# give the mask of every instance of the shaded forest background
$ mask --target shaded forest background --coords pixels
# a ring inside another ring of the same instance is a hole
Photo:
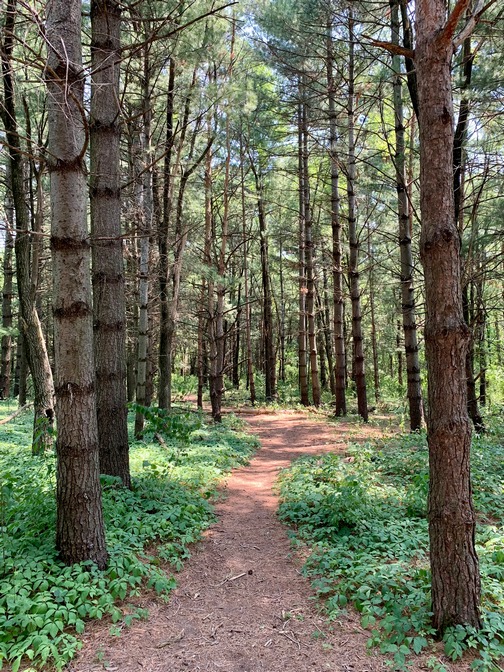
[[[422,271],[418,258],[420,219],[418,203],[418,133],[402,57],[391,55],[376,42],[404,41],[406,33],[386,3],[352,3],[352,10],[334,3],[278,3],[221,9],[204,3],[123,7],[120,61],[121,243],[125,260],[128,400],[168,407],[171,400],[170,376],[199,376],[200,390],[215,375],[218,388],[246,386],[257,399],[296,398],[300,380],[302,404],[328,402],[343,379],[351,404],[361,365],[364,369],[370,407],[382,399],[403,404],[408,394],[407,342],[413,325],[419,342],[419,372],[425,384],[423,345],[424,308]],[[462,244],[464,312],[473,337],[468,364],[474,404],[502,403],[502,158],[502,79],[500,75],[499,18],[495,12],[479,25],[469,44],[458,50],[452,71],[457,118],[458,225]],[[19,5],[14,50],[16,102],[31,237],[33,289],[48,348],[52,352],[51,260],[48,251],[47,107],[44,80],[44,42],[39,33],[38,15]],[[21,343],[14,334],[18,313],[12,280],[14,215],[7,174],[4,170],[3,220],[5,229],[2,385],[4,396],[25,394],[26,368]],[[413,290],[417,303],[410,327],[402,322],[410,304],[401,290]],[[342,350],[335,335],[335,320],[341,320],[345,370],[335,368]],[[401,265],[400,249],[411,238],[411,269]],[[398,96],[402,107],[402,150],[395,133]],[[138,363],[139,344],[146,333],[144,374]],[[83,39],[89,50],[89,19],[85,13]],[[351,336],[356,320],[363,335]],[[340,259],[333,239],[340,237]]]

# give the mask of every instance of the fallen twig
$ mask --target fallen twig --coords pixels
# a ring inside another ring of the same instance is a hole
[[[158,433],[155,433],[154,435],[156,439],[162,447],[166,448],[167,446],[166,442],[165,441],[162,436]]]
[[[186,630],[182,629],[179,634],[159,644],[158,644],[156,648],[160,649],[170,645],[179,641],[185,636],[185,631]]]
[[[247,575],[247,572],[243,572],[235,576],[228,578],[227,581],[233,581],[238,579],[242,577]]]
[[[278,631],[278,635],[279,634],[284,636],[292,642],[297,645],[299,650],[301,649],[301,645],[300,642],[293,637],[290,636],[289,633],[284,632],[282,631]]]
[[[29,403],[18,409],[15,413],[8,417],[0,421],[0,425],[3,425],[14,419],[28,409],[33,406],[33,403]]]
[[[212,587],[218,587],[223,585],[228,582],[234,581],[247,575],[250,572],[243,572],[239,574],[234,576],[229,576],[227,577],[219,583],[217,584],[212,584]]]

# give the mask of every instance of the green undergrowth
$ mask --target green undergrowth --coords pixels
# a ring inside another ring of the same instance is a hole
[[[426,509],[428,482],[428,453],[424,435],[412,434],[367,444],[351,446],[346,456],[332,454],[302,458],[280,476],[280,518],[294,528],[293,539],[310,545],[311,553],[304,569],[324,603],[330,619],[336,619],[349,604],[361,613],[361,626],[370,631],[369,646],[378,648],[391,659],[391,664],[398,669],[406,667],[413,653],[435,653],[430,607],[430,579]],[[501,670],[504,644],[504,449],[500,439],[490,434],[473,440],[472,467],[475,505],[478,513],[477,547],[482,577],[482,631],[459,627],[448,630],[444,638],[444,653],[450,660],[458,660],[468,649],[478,653],[471,667],[477,670]],[[444,669],[440,659],[432,655],[427,664],[440,670]]]
[[[221,426],[209,425],[198,415],[190,412],[170,416],[149,410],[145,438],[131,446],[132,491],[121,488],[115,478],[102,476],[103,504],[110,561],[106,572],[98,571],[92,562],[66,567],[58,559],[54,546],[55,512],[55,456],[32,457],[29,445],[33,419],[31,414],[25,414],[0,428],[0,669],[6,661],[14,672],[23,664],[45,669],[52,666],[60,670],[81,646],[79,638],[89,620],[107,618],[115,635],[134,620],[146,617],[146,611],[137,605],[143,590],[151,589],[165,600],[176,584],[172,572],[180,569],[189,552],[190,545],[213,520],[212,506],[209,500],[216,495],[219,482],[232,467],[246,463],[256,446],[256,440],[244,433],[235,417],[226,418]],[[6,406],[0,406],[0,418],[8,414]],[[154,442],[155,434],[163,440],[163,445]]]

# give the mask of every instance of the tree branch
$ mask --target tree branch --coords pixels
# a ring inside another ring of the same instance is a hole
[[[445,45],[451,41],[461,17],[469,6],[471,0],[458,0],[450,15],[447,20],[439,39],[440,42]]]
[[[489,0],[486,5],[483,5],[483,0],[478,0],[475,8],[465,27],[463,29],[454,39],[454,49],[457,49],[474,30],[481,17],[497,0]]]
[[[408,49],[395,44],[389,42],[379,41],[374,39],[367,35],[362,35],[365,39],[369,40],[372,45],[382,48],[395,55],[401,55],[414,60],[415,55],[415,51],[412,49]]]

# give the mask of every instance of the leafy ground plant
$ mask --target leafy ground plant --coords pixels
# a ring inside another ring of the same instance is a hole
[[[256,440],[240,431],[235,419],[226,420],[221,427],[207,426],[199,416],[181,417],[157,422],[153,411],[150,428],[152,435],[161,433],[163,446],[146,440],[131,446],[132,490],[123,490],[114,477],[102,477],[103,502],[110,562],[107,570],[101,573],[90,562],[66,567],[59,562],[54,546],[55,510],[55,456],[32,457],[29,444],[33,419],[27,414],[0,428],[0,533],[2,545],[0,556],[0,669],[5,661],[16,672],[22,664],[31,662],[34,668],[52,666],[61,670],[80,647],[79,637],[89,620],[107,618],[119,628],[147,615],[133,603],[147,586],[166,598],[175,584],[175,578],[162,567],[167,563],[177,570],[189,555],[189,544],[197,540],[214,517],[210,501],[223,475],[233,467],[245,463],[256,447]]]
[[[305,568],[319,595],[324,598],[329,617],[334,618],[350,603],[361,613],[361,625],[370,631],[369,646],[376,646],[391,658],[394,666],[400,669],[406,665],[409,655],[430,649],[434,633],[430,624],[430,581],[426,511],[428,480],[428,458],[425,437],[414,433],[383,442],[350,447],[347,457],[332,454],[300,460],[280,477],[281,502],[280,517],[295,528],[295,537],[310,545],[312,551]],[[472,464],[475,500],[479,518],[478,545],[483,587],[482,613],[484,626],[480,631],[459,627],[448,630],[444,638],[445,655],[457,661],[469,648],[479,652],[471,667],[478,670],[501,670],[497,663],[504,655],[504,534],[503,516],[504,450],[498,437],[493,437],[474,439]]]

